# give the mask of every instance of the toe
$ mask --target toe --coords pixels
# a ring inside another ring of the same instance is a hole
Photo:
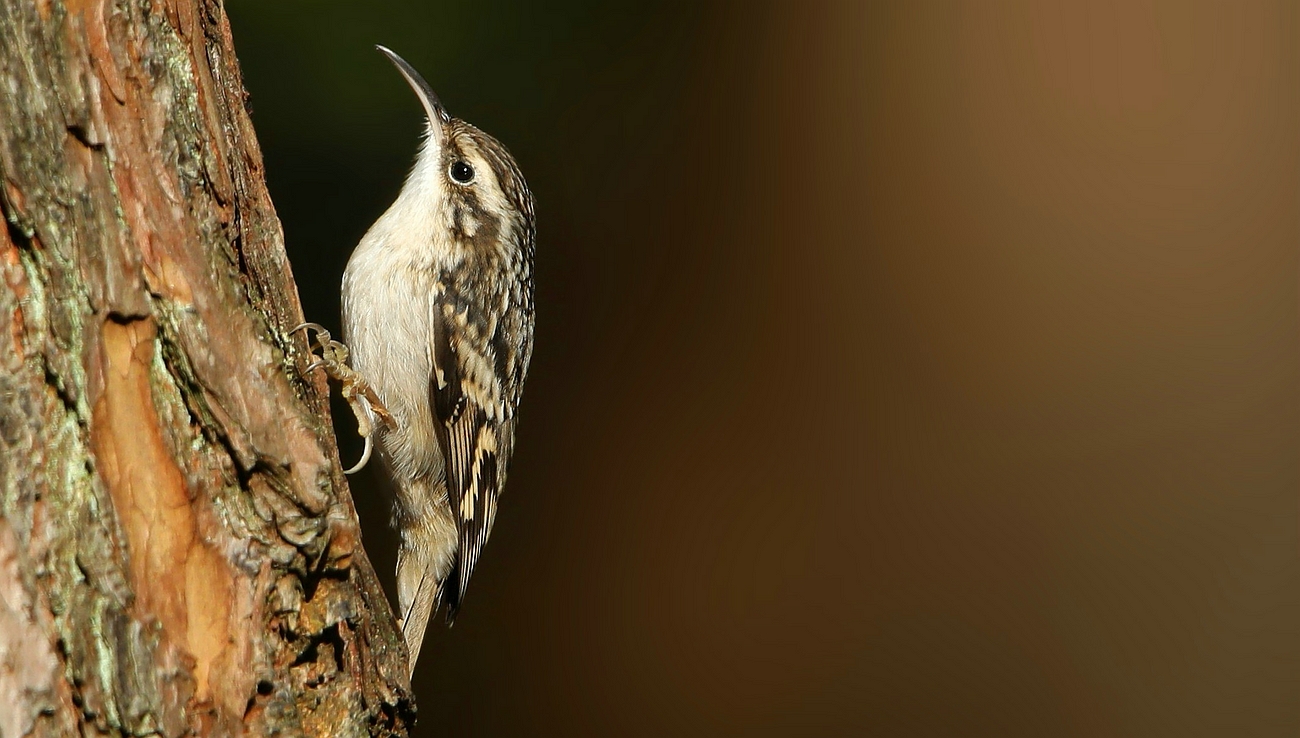
[[[320,324],[312,322],[304,322],[291,329],[290,334],[302,331],[316,331],[318,332],[326,330]]]

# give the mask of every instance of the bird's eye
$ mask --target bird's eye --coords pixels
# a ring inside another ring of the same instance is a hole
[[[450,166],[450,175],[453,180],[460,184],[468,184],[474,180],[475,172],[472,166],[462,160],[457,160]]]

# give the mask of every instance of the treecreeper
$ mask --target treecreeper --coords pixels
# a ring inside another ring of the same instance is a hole
[[[498,140],[448,113],[424,78],[397,54],[380,46],[417,94],[427,116],[427,133],[413,167],[393,205],[371,226],[351,255],[342,280],[343,344],[313,323],[298,327],[313,333],[321,355],[307,369],[323,368],[341,383],[366,442],[363,458],[349,473],[363,467],[376,447],[396,490],[393,520],[400,536],[397,564],[398,608],[412,675],[429,618],[441,603],[450,625],[462,604],[470,576],[490,534],[512,454],[518,408],[533,348],[535,219],[533,197],[512,156]]]

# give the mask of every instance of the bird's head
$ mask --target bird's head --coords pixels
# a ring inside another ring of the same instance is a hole
[[[501,255],[510,258],[532,250],[534,238],[533,197],[511,154],[499,141],[470,124],[449,115],[427,81],[408,63],[389,49],[379,45],[379,50],[391,60],[415,92],[425,110],[428,123],[427,137],[399,199],[404,212],[415,211],[428,229],[434,244],[461,256]]]

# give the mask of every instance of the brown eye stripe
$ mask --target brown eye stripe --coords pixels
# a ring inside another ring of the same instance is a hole
[[[503,193],[524,217],[527,232],[531,234],[534,229],[534,209],[533,198],[521,173],[505,146],[488,134],[461,120],[455,118],[452,122],[452,140],[463,137],[469,140],[491,169],[501,187]],[[456,156],[462,156],[461,152],[457,149]]]

